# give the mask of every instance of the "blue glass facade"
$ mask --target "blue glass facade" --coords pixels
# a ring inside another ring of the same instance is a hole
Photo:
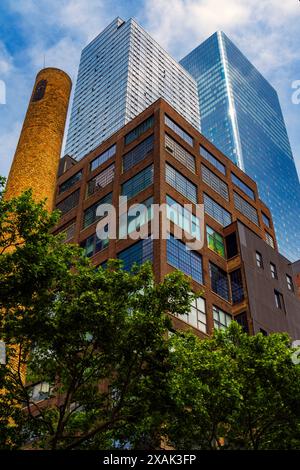
[[[186,56],[180,62],[197,81],[199,99],[201,132],[238,166],[257,182],[260,197],[268,206],[272,213],[280,252],[293,261],[300,258],[300,185],[285,125],[276,91],[265,79],[223,32],[217,32]]]

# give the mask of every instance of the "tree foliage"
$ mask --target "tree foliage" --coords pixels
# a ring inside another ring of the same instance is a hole
[[[178,449],[202,449],[235,448],[240,449],[300,448],[299,423],[300,389],[299,367],[292,363],[288,336],[278,335],[248,337],[234,322],[226,331],[216,331],[212,338],[201,340],[192,333],[169,333],[171,324],[168,314],[183,314],[188,312],[193,298],[188,279],[178,270],[167,276],[161,284],[155,283],[150,263],[134,268],[131,273],[124,271],[119,261],[111,260],[106,268],[92,266],[78,246],[62,243],[61,237],[52,235],[51,231],[60,214],[45,212],[43,203],[34,203],[30,191],[10,201],[4,201],[2,190],[0,198],[0,338],[6,342],[8,363],[0,366],[0,449],[32,447],[43,449],[103,449],[116,448],[157,449],[164,443]],[[49,384],[50,388],[40,401],[32,396],[32,388],[39,383]],[[27,381],[22,380],[25,363],[27,370]]]

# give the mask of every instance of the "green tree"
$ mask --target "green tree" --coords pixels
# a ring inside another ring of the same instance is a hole
[[[300,449],[300,365],[292,364],[290,342],[287,334],[272,334],[267,337],[260,333],[254,336],[249,336],[243,332],[237,323],[233,322],[226,331],[216,331],[212,338],[201,341],[193,335],[176,335],[171,338],[171,363],[168,378],[174,413],[173,418],[168,421],[166,432],[171,444],[178,449]]]
[[[166,414],[166,381],[169,349],[165,339],[170,323],[166,312],[186,313],[192,297],[188,280],[179,272],[168,275],[160,285],[154,282],[151,265],[145,265],[131,273],[123,271],[118,261],[112,261],[106,269],[93,267],[78,247],[62,243],[60,238],[49,234],[59,214],[46,214],[42,203],[34,204],[30,191],[11,201],[0,200],[0,305],[1,325],[0,336],[6,343],[9,362],[1,368],[2,388],[7,390],[1,402],[2,409],[0,435],[2,448],[17,446],[29,439],[37,447],[46,449],[73,448],[108,448],[130,442],[132,446],[144,447],[159,446],[160,430]],[[22,371],[27,363],[27,380],[33,384],[41,382],[51,384],[49,399],[37,402],[31,398],[30,389],[22,379]],[[9,426],[9,415],[14,416]]]

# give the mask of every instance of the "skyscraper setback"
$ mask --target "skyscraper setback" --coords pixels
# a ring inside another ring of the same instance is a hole
[[[140,113],[161,96],[167,101],[190,123],[196,128],[199,129],[199,108],[197,88],[196,82],[186,70],[181,66],[161,47],[132,19],[125,21],[117,17],[111,24],[83,49],[79,69],[66,145],[66,153],[79,160],[90,151]]]
[[[201,132],[228,157],[257,182],[260,196],[270,209],[273,217],[279,249],[290,260],[300,259],[300,185],[280,105],[276,91],[223,32],[217,32],[201,44],[179,62],[197,80],[200,111]]]

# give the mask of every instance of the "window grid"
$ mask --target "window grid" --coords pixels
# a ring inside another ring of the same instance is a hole
[[[259,224],[257,212],[255,208],[245,200],[238,194],[234,191],[234,202],[235,208],[251,221],[258,226],[259,226]]]
[[[231,290],[232,298],[232,303],[234,304],[242,302],[244,299],[244,290],[243,285],[242,274],[240,269],[238,269],[230,273]]]
[[[166,150],[172,154],[174,158],[180,162],[187,168],[194,173],[196,172],[195,163],[195,157],[185,150],[182,146],[172,139],[169,135],[165,134],[165,146]]]
[[[294,292],[294,286],[293,282],[292,277],[287,274],[286,273],[286,278],[288,290],[292,292]]]
[[[115,155],[116,151],[116,146],[115,144],[102,153],[91,162],[90,167],[90,171],[92,171],[99,167],[102,164],[114,155]]]
[[[152,261],[153,259],[153,242],[151,238],[147,238],[139,241],[128,248],[124,250],[118,254],[118,259],[123,260],[123,269],[129,272],[134,263],[140,265],[149,260]]]
[[[226,175],[226,167],[213,155],[201,145],[200,145],[199,149],[200,151],[200,155],[202,156],[208,161],[217,169],[224,175]]]
[[[177,239],[172,235],[170,233],[170,237],[167,241],[167,262],[176,268],[182,271],[186,274],[190,276],[196,281],[201,284],[203,284],[202,262],[202,258],[200,254],[194,251],[188,249],[186,245],[182,241]]]
[[[100,220],[102,217],[96,215],[97,210],[100,205],[103,204],[111,204],[112,202],[112,193],[109,193],[84,211],[83,224],[83,229],[84,229],[89,226],[95,222]]]
[[[148,187],[153,183],[153,165],[151,165],[146,168],[122,184],[121,191],[122,195],[131,198]]]
[[[201,164],[202,172],[202,180],[215,191],[222,197],[226,200],[229,201],[229,197],[228,188],[227,184],[205,166]]]
[[[125,136],[125,145],[127,145],[136,139],[154,125],[154,116],[151,116],[148,118],[139,125]]]
[[[193,300],[189,314],[175,315],[180,319],[188,323],[204,333],[207,333],[207,321],[205,301],[203,298],[198,298]]]
[[[87,189],[87,197],[91,196],[91,195],[107,186],[109,184],[113,181],[115,173],[115,165],[114,163],[111,165],[88,182]]]
[[[193,146],[193,143],[194,139],[185,131],[177,124],[171,119],[166,115],[165,116],[165,124],[170,128],[178,135],[184,140],[191,146]]]
[[[153,202],[153,197],[151,197],[146,200],[140,203],[140,204],[144,206],[144,210],[137,209],[137,214],[131,215],[127,213],[121,215],[119,225],[119,237],[125,237],[126,235],[138,230],[145,224],[152,220],[153,216],[153,210],[152,206]]]
[[[61,202],[57,204],[56,208],[61,211],[62,214],[60,215],[64,215],[78,205],[79,200],[80,190],[78,189]]]
[[[225,272],[220,268],[212,263],[210,263],[210,267],[211,287],[212,291],[214,292],[223,298],[228,301],[230,301],[230,297],[228,279],[227,273]]]
[[[261,253],[260,254],[257,250],[256,252],[256,263],[257,267],[261,268],[262,270],[263,268],[263,259]]]
[[[197,202],[197,187],[180,173],[171,166],[166,163],[166,182],[169,184],[180,193],[190,200],[196,204]]]
[[[206,213],[208,214],[223,226],[225,226],[230,225],[232,221],[231,214],[225,209],[215,201],[206,194],[204,192],[204,208]]]
[[[82,170],[81,170],[74,175],[59,186],[59,194],[61,194],[69,189],[73,186],[79,181],[81,180],[82,174]]]
[[[274,249],[275,247],[274,240],[272,236],[267,232],[265,232],[266,239],[266,243]]]
[[[98,238],[97,234],[95,233],[82,242],[81,242],[80,246],[84,249],[85,255],[85,256],[90,257],[106,248],[108,246],[109,240],[108,238],[104,239],[103,240]]]
[[[270,220],[268,216],[262,212],[262,218],[265,225],[266,225],[269,229],[271,225]]]
[[[270,265],[271,277],[274,279],[278,279],[277,269],[275,264],[271,262]]]
[[[238,187],[247,195],[253,200],[255,200],[255,194],[253,190],[245,183],[233,173],[231,173],[233,183]]]
[[[123,158],[123,172],[125,172],[146,158],[149,153],[153,150],[153,146],[154,138],[153,134],[150,136],[135,147],[129,152],[124,155]]]
[[[213,312],[214,328],[219,329],[225,329],[228,327],[232,320],[232,316],[221,309],[215,306],[213,306]]]

